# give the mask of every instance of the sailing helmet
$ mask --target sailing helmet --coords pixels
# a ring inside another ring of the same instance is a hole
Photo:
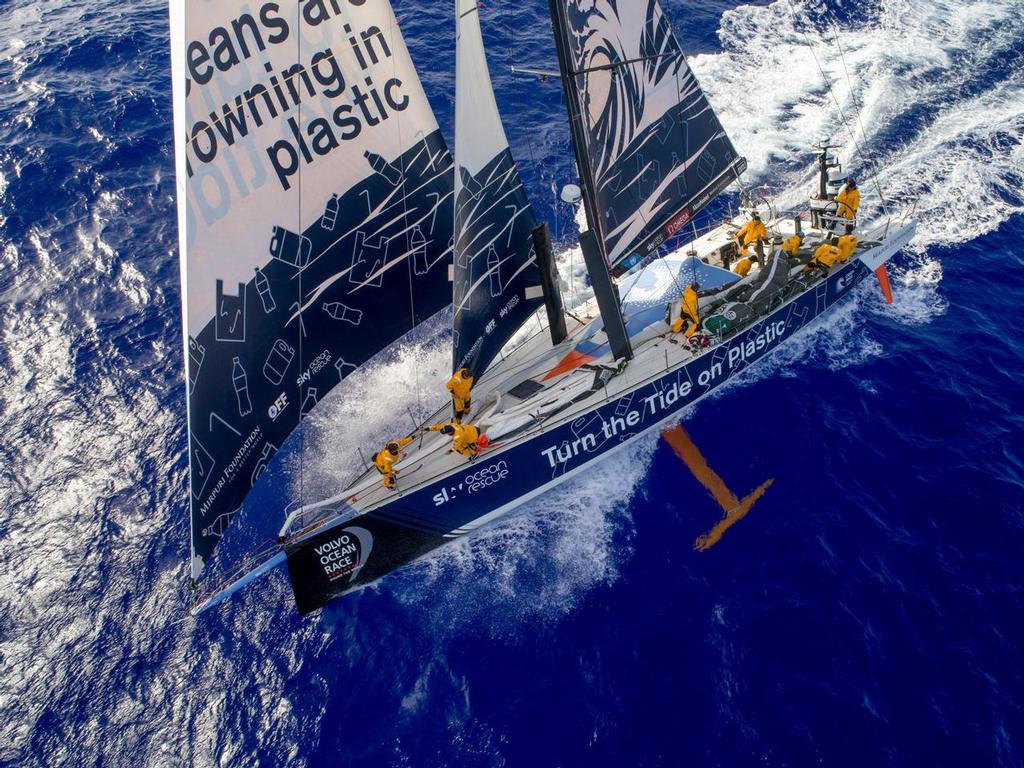
[[[387,443],[386,448],[390,454],[394,455],[398,455],[400,448],[397,442],[392,441],[392,442]]]
[[[441,427],[440,432],[443,434],[450,436],[454,434],[455,430],[453,425],[449,424],[445,424],[445,425]]]
[[[461,378],[467,379],[472,378],[472,375],[468,368],[463,367],[459,369],[458,373]]]
[[[855,180],[851,175],[847,180],[847,185],[851,188],[857,188],[857,184]]]
[[[756,220],[760,221],[760,216],[758,210],[757,212],[756,210],[752,212],[751,217]]]

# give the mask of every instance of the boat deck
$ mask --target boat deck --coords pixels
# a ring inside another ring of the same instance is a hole
[[[615,399],[660,376],[714,350],[720,339],[711,338],[710,347],[691,346],[681,334],[673,334],[666,322],[666,306],[672,304],[672,318],[678,315],[679,297],[695,276],[703,290],[738,286],[740,278],[726,269],[722,257],[742,219],[725,223],[620,282],[620,291],[634,356],[623,370],[617,371],[593,298],[573,310],[574,321],[564,342],[553,347],[545,326],[494,363],[473,387],[473,408],[465,423],[475,424],[491,443],[476,459],[480,462],[557,425],[574,420],[603,402]],[[469,459],[451,451],[451,438],[436,432],[426,432],[406,448],[396,467],[399,476],[395,490],[385,489],[380,474],[371,466],[339,495],[302,509],[291,516],[309,527],[335,513],[361,514],[387,502],[394,502],[468,463]],[[805,227],[801,255],[805,261],[830,232]],[[770,237],[787,237],[795,231],[792,219],[767,222]],[[450,400],[437,410],[422,426],[451,420]],[[808,289],[825,278],[808,279],[792,268],[789,281],[802,281]],[[701,310],[715,301],[714,297],[701,298]],[[864,239],[857,250],[876,244],[870,239]],[[756,278],[756,267],[745,280]]]

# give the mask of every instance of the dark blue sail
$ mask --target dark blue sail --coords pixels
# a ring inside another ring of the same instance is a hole
[[[676,233],[745,169],[745,161],[738,155],[692,73],[657,0],[552,0],[553,18],[572,122],[574,144],[592,221],[609,267],[618,274],[640,261]]]
[[[457,0],[456,163],[457,168],[453,281],[454,331],[454,369],[468,368],[475,378],[483,372],[503,346],[544,301],[539,270],[532,240],[536,222],[508,145],[494,99],[482,43],[476,3],[471,0]]]

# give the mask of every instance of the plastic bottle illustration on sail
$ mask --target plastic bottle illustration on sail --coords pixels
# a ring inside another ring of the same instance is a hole
[[[264,312],[268,314],[276,309],[276,303],[270,289],[269,281],[264,272],[258,267],[254,269],[256,274],[255,281],[255,285],[264,308]]]
[[[487,262],[487,268],[489,276],[490,294],[492,298],[496,298],[500,296],[502,291],[502,286],[500,270],[501,260],[493,245],[488,249]]]
[[[215,337],[217,341],[234,342],[246,342],[246,285],[238,282],[237,296],[232,296],[225,293],[223,280],[217,279],[215,285],[215,304],[216,308],[215,323]]]
[[[259,478],[267,468],[274,455],[277,451],[277,447],[267,441],[264,446],[250,477],[251,485],[255,485]]]
[[[263,374],[270,383],[276,386],[280,384],[295,354],[295,350],[283,340],[277,339],[271,349],[263,367]]]
[[[335,226],[339,209],[339,195],[333,194],[328,200],[325,206],[325,210],[321,220],[321,227],[328,231],[333,231]]]
[[[205,358],[205,348],[195,339],[190,336],[188,341],[189,363],[189,386],[194,389],[198,374]]]
[[[373,170],[387,179],[388,182],[394,186],[398,185],[402,178],[401,171],[388,162],[381,156],[375,153],[365,150],[364,156]]]
[[[308,388],[300,409],[300,419],[304,419],[308,414],[317,404],[317,390],[314,386]]]
[[[415,226],[410,236],[410,245],[412,249],[413,274],[420,275],[428,274],[429,266],[427,259],[427,243],[426,238],[419,226]]]
[[[238,404],[239,415],[243,417],[249,415],[252,411],[252,405],[249,397],[247,375],[240,361],[239,357],[233,357],[232,381]]]
[[[274,226],[269,246],[270,256],[301,270],[309,263],[312,246],[311,241],[304,236],[299,235],[279,226]]]
[[[323,303],[323,309],[332,319],[343,321],[351,324],[357,327],[362,321],[363,311],[349,307],[339,302]]]

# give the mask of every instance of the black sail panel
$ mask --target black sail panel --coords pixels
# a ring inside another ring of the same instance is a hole
[[[621,272],[646,257],[677,232],[745,169],[745,162],[737,153],[691,71],[657,0],[553,0],[556,36],[571,114],[578,115],[573,135],[589,200],[593,225],[597,229],[610,270]]]

